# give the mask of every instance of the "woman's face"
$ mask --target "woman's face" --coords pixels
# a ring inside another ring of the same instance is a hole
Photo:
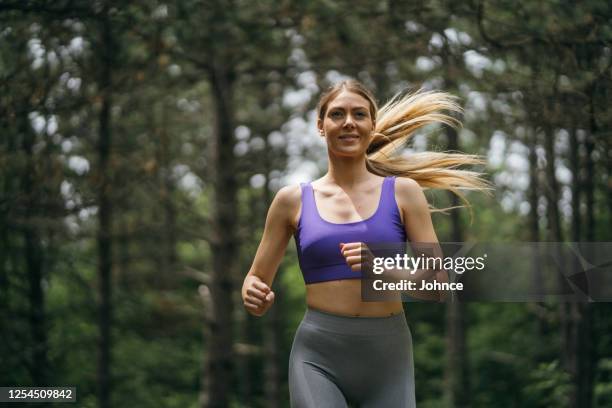
[[[318,119],[318,125],[321,135],[325,137],[329,151],[339,156],[354,156],[363,155],[368,147],[375,124],[370,113],[370,105],[369,101],[360,95],[349,91],[343,90],[332,100],[328,104],[327,110],[323,119]]]

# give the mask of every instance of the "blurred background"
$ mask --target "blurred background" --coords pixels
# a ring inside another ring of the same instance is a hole
[[[416,135],[404,152],[459,150],[485,156],[487,177],[495,184],[494,195],[468,194],[473,207],[432,216],[440,241],[517,242],[542,241],[612,241],[612,76],[612,4],[607,1],[327,1],[156,1],[0,0],[0,386],[76,386],[79,407],[288,407],[287,364],[293,334],[305,310],[304,287],[292,241],[274,282],[277,302],[264,318],[249,317],[242,307],[240,288],[258,244],[269,203],[281,186],[314,179],[325,173],[326,151],[316,132],[314,107],[322,90],[334,82],[352,76],[370,86],[382,103],[398,91],[423,88],[444,90],[458,96],[465,111],[462,130],[431,127]],[[405,305],[414,343],[418,407],[612,407],[612,307],[606,303],[488,303],[438,304],[413,302]],[[426,191],[431,204],[440,208],[454,202],[445,192]]]

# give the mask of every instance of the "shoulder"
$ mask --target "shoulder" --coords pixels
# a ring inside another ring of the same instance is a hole
[[[271,204],[270,213],[289,221],[294,219],[301,206],[301,186],[296,184],[285,186],[278,190]]]
[[[416,210],[419,211],[429,211],[428,203],[423,191],[423,188],[413,179],[405,177],[397,177],[395,181],[395,194],[398,205],[402,210],[407,210],[412,212]]]
[[[274,200],[278,206],[285,207],[292,207],[300,204],[301,196],[301,187],[297,184],[282,187],[276,194]]]
[[[276,194],[270,208],[269,213],[272,216],[282,221],[288,228],[295,230],[297,223],[298,217],[301,207],[301,188],[299,184],[283,186]]]
[[[396,177],[395,182],[395,189],[397,194],[403,196],[411,196],[423,194],[423,190],[421,186],[414,179],[405,177]]]

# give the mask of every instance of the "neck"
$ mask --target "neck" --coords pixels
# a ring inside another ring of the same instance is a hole
[[[366,165],[366,160],[365,156],[357,157],[334,157],[329,154],[329,164],[328,171],[324,177],[342,187],[350,187],[359,184],[368,180],[374,175],[367,170]]]

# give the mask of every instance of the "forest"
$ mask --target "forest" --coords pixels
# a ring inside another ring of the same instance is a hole
[[[287,363],[294,333],[305,311],[305,289],[292,239],[274,282],[275,304],[261,319],[246,313],[239,292],[258,245],[269,204],[281,186],[317,179],[326,172],[327,152],[317,133],[315,106],[322,91],[340,79],[356,78],[372,89],[381,104],[395,94],[423,88],[455,94],[464,110],[460,129],[432,125],[416,133],[403,152],[460,151],[483,156],[486,164],[479,168],[494,187],[489,195],[466,191],[471,207],[431,213],[440,242],[532,243],[611,243],[612,235],[612,3],[604,0],[429,1],[231,0],[0,0],[0,387],[76,387],[77,403],[57,406],[100,407],[288,407]],[[417,406],[423,407],[612,407],[612,306],[607,301],[552,299],[540,301],[405,302],[404,307],[413,338]],[[425,196],[438,209],[460,204],[449,192],[428,189]],[[19,406],[56,406],[51,403],[23,403]]]

